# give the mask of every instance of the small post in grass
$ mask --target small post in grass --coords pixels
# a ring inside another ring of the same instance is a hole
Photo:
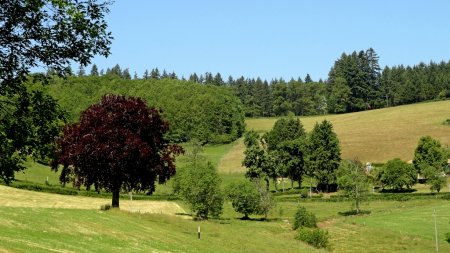
[[[200,236],[201,230],[200,229],[200,225],[198,225],[198,240],[200,240]]]

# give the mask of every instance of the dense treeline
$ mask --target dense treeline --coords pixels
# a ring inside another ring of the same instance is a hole
[[[245,127],[242,105],[238,98],[227,88],[210,85],[201,85],[188,81],[183,81],[167,78],[160,79],[136,80],[129,80],[121,78],[114,74],[106,74],[102,76],[70,77],[66,79],[54,78],[51,84],[46,87],[48,93],[57,100],[62,108],[67,111],[69,120],[73,122],[78,120],[80,112],[92,104],[99,101],[104,94],[123,94],[143,98],[152,107],[161,108],[163,117],[170,123],[169,137],[172,141],[181,142],[195,138],[204,143],[224,143],[233,141],[241,136]]]
[[[336,60],[329,73],[327,80],[314,81],[308,73],[305,78],[290,79],[288,82],[283,79],[274,79],[269,82],[260,78],[247,78],[242,76],[236,79],[230,76],[225,80],[220,73],[213,74],[209,72],[202,74],[193,73],[188,77],[187,81],[208,85],[224,86],[231,90],[240,99],[246,117],[262,117],[287,115],[291,113],[298,115],[313,115],[331,113],[342,113],[373,109],[420,102],[429,100],[450,98],[450,61],[438,63],[432,62],[428,64],[422,63],[411,67],[402,65],[390,67],[386,66],[383,70],[379,65],[379,57],[373,48],[363,51],[355,51],[350,54],[343,53],[340,58]],[[82,76],[86,75],[97,76],[101,75],[116,76],[126,80],[133,79],[149,80],[170,79],[186,81],[185,77],[179,77],[173,72],[161,71],[157,68],[145,71],[143,77],[138,77],[136,73],[132,77],[128,69],[122,70],[119,64],[110,69],[98,71],[98,67],[94,65],[88,75],[82,67],[78,70],[77,75]]]

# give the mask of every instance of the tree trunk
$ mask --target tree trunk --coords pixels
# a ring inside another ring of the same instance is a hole
[[[114,190],[113,188],[112,195],[112,208],[119,208],[119,202],[120,192],[120,188],[115,188]]]

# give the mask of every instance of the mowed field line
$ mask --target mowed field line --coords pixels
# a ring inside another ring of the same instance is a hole
[[[106,204],[110,204],[111,200],[106,198],[101,198],[77,196],[72,196],[44,193],[24,190],[0,185],[0,207],[19,207],[42,208],[54,208],[77,209],[100,209],[100,206]],[[120,209],[122,210],[134,212],[149,213],[174,215],[178,213],[185,213],[184,209],[175,202],[167,201],[127,200],[120,199]]]
[[[439,140],[444,146],[450,146],[450,126],[442,124],[445,120],[450,118],[450,100],[442,101],[407,105],[375,110],[353,113],[337,115],[329,115],[309,117],[299,117],[307,132],[311,131],[316,122],[320,122],[326,119],[332,122],[334,129],[338,136],[341,144],[343,158],[348,159],[358,158],[362,161],[379,162],[384,162],[397,157],[407,161],[413,159],[414,151],[421,136],[429,135]],[[278,118],[260,118],[256,119],[246,119],[247,129],[263,132],[270,130]],[[235,150],[230,150],[231,154]]]
[[[224,174],[245,173],[246,169],[242,164],[243,158],[244,156],[245,146],[243,142],[243,138],[239,138],[241,139],[236,140],[232,148],[221,157],[218,164],[218,169],[219,173]]]

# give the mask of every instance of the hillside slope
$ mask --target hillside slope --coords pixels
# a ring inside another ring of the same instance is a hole
[[[385,162],[393,158],[398,157],[406,161],[411,160],[420,137],[428,135],[439,140],[445,146],[450,146],[450,126],[441,124],[450,117],[450,100],[416,104],[354,113],[335,115],[329,115],[309,117],[299,117],[308,132],[311,131],[315,123],[326,119],[332,122],[334,129],[340,140],[342,151],[342,157],[350,159],[357,158],[365,162]],[[258,118],[256,119],[246,119],[247,130],[253,129],[260,132],[265,132],[271,129],[275,122],[279,118]],[[235,161],[237,158],[235,150],[244,150],[242,141],[227,153],[221,161],[230,161],[227,156],[233,156]],[[236,161],[234,165],[226,164],[220,164],[218,168],[227,168],[240,166],[240,162]],[[242,162],[243,156],[242,151],[240,151],[241,157],[239,158]]]

